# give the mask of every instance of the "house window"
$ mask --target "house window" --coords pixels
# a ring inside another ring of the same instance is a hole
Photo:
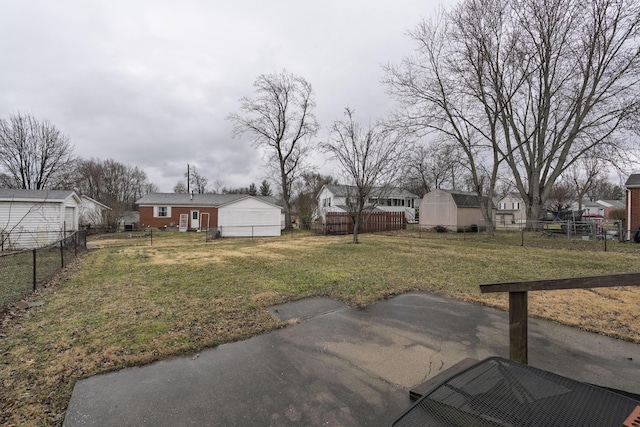
[[[331,198],[324,198],[323,201],[323,207],[330,207],[331,205]]]
[[[520,204],[519,202],[516,202],[512,203],[512,209],[517,210],[521,209],[520,208]]]
[[[168,217],[168,207],[164,206],[161,206],[157,207],[157,217]]]
[[[506,204],[505,202],[501,202],[500,204],[499,202],[499,209],[502,210],[506,210]]]

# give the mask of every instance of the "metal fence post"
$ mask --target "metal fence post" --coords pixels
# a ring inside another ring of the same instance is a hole
[[[64,268],[64,239],[60,241],[60,247],[61,263],[61,267]]]
[[[153,243],[153,230],[154,229],[150,228],[150,244],[152,247]]]
[[[37,263],[36,260],[37,260],[36,249],[33,249],[33,291],[37,290],[36,289],[36,267]]]

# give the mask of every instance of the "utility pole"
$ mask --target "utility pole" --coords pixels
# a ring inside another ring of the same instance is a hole
[[[187,193],[190,194],[190,175],[189,164],[187,164],[187,175],[186,173],[187,181]]]

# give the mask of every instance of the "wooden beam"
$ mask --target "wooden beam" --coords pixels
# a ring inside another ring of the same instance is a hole
[[[509,292],[509,358],[514,361],[526,364],[528,363],[528,296],[527,292]]]
[[[631,286],[640,286],[640,273],[631,273],[627,274],[622,274],[574,278],[543,280],[479,285],[482,293],[509,292],[522,292],[546,290],[571,289],[580,289],[602,287]]]

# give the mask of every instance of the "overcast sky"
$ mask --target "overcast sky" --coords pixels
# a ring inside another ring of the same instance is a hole
[[[226,187],[245,187],[266,177],[262,160],[247,137],[231,139],[232,124],[225,116],[240,109],[239,98],[252,95],[256,76],[286,70],[310,81],[317,99],[316,115],[323,129],[316,140],[323,140],[332,121],[341,118],[344,107],[351,106],[364,123],[382,116],[394,107],[380,82],[385,62],[396,63],[415,47],[405,33],[425,17],[432,15],[441,3],[416,0],[371,1],[357,0],[325,0],[312,3],[298,0],[181,1],[83,0],[1,0],[0,5],[0,118],[21,111],[52,122],[69,137],[77,157],[115,160],[142,168],[161,191],[169,192],[186,171],[188,162],[212,181],[219,178]],[[331,170],[318,158],[315,159],[322,172]]]

